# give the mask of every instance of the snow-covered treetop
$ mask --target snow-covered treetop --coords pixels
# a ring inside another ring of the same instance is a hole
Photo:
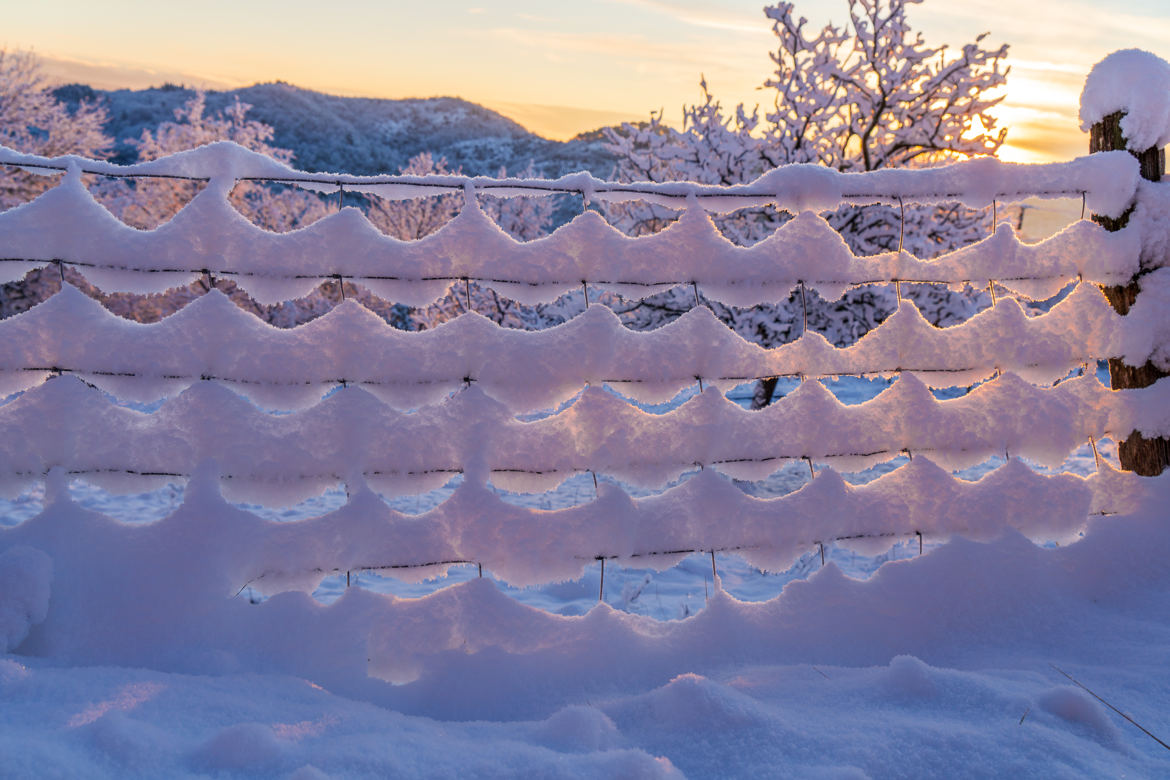
[[[1081,95],[1079,116],[1082,130],[1087,131],[1106,116],[1119,111],[1124,112],[1121,122],[1122,132],[1133,152],[1170,144],[1170,63],[1149,52],[1137,49],[1126,49],[1112,53],[1095,65],[1088,75]]]

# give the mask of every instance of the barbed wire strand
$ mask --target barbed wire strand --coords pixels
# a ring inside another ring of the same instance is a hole
[[[656,557],[668,557],[706,553],[711,555],[755,551],[776,548],[760,544],[744,544],[742,545],[712,546],[695,545],[687,547],[616,554],[576,555],[574,559],[582,561],[598,561],[600,565],[599,601],[604,600],[605,561],[622,561]],[[382,564],[364,564],[347,567],[316,567],[305,570],[298,570],[293,573],[339,574],[343,571],[355,571],[359,573],[367,571],[392,571],[476,564],[479,578],[483,576],[483,563],[469,559],[452,558],[421,562]],[[926,534],[918,530],[912,531],[887,531],[836,535],[809,542],[797,542],[787,545],[795,548],[816,546],[819,551],[822,567],[826,562],[825,545],[845,542],[900,538],[917,538],[919,542],[919,556],[924,552],[923,540]],[[287,575],[284,570],[268,570],[253,577],[243,584],[234,595],[239,596],[247,587],[266,578]],[[1115,511],[1100,510],[1086,514],[1088,518],[1118,515]],[[950,536],[962,534],[970,529],[943,530],[937,535]]]
[[[814,456],[796,453],[780,453],[772,455],[714,458],[703,461],[648,461],[634,464],[643,467],[669,468],[684,473],[696,467],[702,471],[706,466],[723,466],[776,464],[803,461],[809,466],[810,480],[816,478]],[[110,466],[64,469],[68,476],[82,477],[109,474],[189,480],[192,475],[184,472],[162,469],[145,469]],[[566,465],[552,468],[539,468],[512,466],[499,466],[488,469],[490,474],[511,475],[548,476],[590,473],[595,481],[597,469],[591,466]],[[448,475],[452,477],[466,473],[461,466],[435,466],[415,469],[373,469],[361,472],[362,478],[395,477],[423,477],[431,475]],[[823,463],[835,460],[885,457],[895,460],[908,452],[907,447],[889,447],[866,451],[819,453],[815,455],[815,460]],[[315,474],[280,474],[281,480],[346,483],[347,479],[337,473],[324,472]],[[218,475],[220,480],[263,483],[272,481],[276,474],[227,474]],[[991,451],[990,447],[977,449],[915,448],[919,454],[939,453],[945,456]],[[45,479],[51,468],[35,471],[7,471],[8,476],[24,479]],[[1010,450],[1005,446],[1003,457],[1006,462],[1011,460]]]
[[[224,277],[287,281],[306,280],[324,282],[345,279],[355,283],[364,281],[416,283],[435,282],[493,284],[534,287],[572,287],[578,284],[592,284],[597,286],[664,288],[691,286],[697,288],[697,281],[598,279],[532,281],[523,279],[468,275],[421,275],[416,277],[376,274],[343,274],[339,273],[295,274],[266,273],[227,268],[211,269],[206,267],[192,268],[167,267],[147,268],[62,258],[35,258],[6,256],[0,258],[0,263],[21,263],[51,265],[69,265],[75,268],[146,274],[217,274]],[[733,285],[750,283],[765,287],[787,287],[791,291],[806,285],[858,287],[873,285],[897,284],[956,285],[983,283],[980,278],[914,278],[884,277],[880,278],[804,280],[797,278],[785,278],[765,280],[729,279],[720,280],[721,284]],[[996,280],[1001,286],[1006,282],[1065,282],[1083,281],[1082,274],[1001,277]]]
[[[145,372],[79,368],[53,365],[21,367],[0,369],[0,374],[20,372],[33,373],[48,373],[51,377],[67,374],[76,375],[84,381],[84,376],[179,381],[213,381],[250,386],[288,387],[365,385],[387,387],[425,385],[469,385],[481,380],[470,376],[405,381],[372,379],[336,378],[293,380],[261,380],[231,377],[214,374],[153,374]],[[789,378],[798,379],[838,379],[846,377],[873,378],[887,378],[904,374],[969,374],[984,372],[990,377],[1002,375],[1000,369],[996,364],[955,368],[919,368],[903,367],[822,373],[811,373],[800,371],[735,376],[723,375],[704,377],[699,374],[666,378],[610,377],[592,380],[600,384],[623,385],[678,383],[681,389],[695,380],[702,386],[703,381],[746,383],[769,379]],[[1094,363],[1099,359],[1110,359],[1106,357],[1072,358],[1067,361],[1069,365]],[[1029,363],[1018,367],[1025,369],[1051,369],[1054,365],[1043,363]],[[1053,384],[1055,386],[1074,377],[1070,376]],[[591,380],[584,380],[585,385],[591,384]]]

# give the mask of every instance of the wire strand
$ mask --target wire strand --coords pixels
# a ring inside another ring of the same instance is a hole
[[[676,469],[684,473],[697,468],[702,471],[705,466],[729,466],[755,464],[805,463],[813,480],[818,474],[813,463],[842,459],[886,457],[893,459],[906,456],[906,447],[891,446],[886,448],[863,452],[818,453],[814,457],[797,452],[753,457],[734,457],[709,459],[703,462],[661,461],[646,461],[637,465]],[[64,469],[67,475],[77,477],[117,474],[145,477],[161,477],[189,480],[192,474],[164,469],[138,469],[118,467]],[[557,475],[606,473],[604,469],[581,465],[571,465],[563,467],[541,469],[503,466],[490,468],[488,473],[504,475],[553,476]],[[361,472],[362,478],[395,477],[423,477],[433,475],[457,476],[466,472],[459,466],[439,466],[420,469],[388,470],[375,469]],[[307,482],[345,482],[347,478],[335,473],[283,475],[283,478]],[[263,482],[271,480],[271,474],[228,474],[219,475],[220,480],[247,482]],[[916,447],[914,451],[918,455],[936,453],[952,455],[973,452],[964,448],[949,449]],[[44,479],[49,473],[48,469],[40,471],[20,471],[6,472],[11,476],[24,479]]]
[[[345,273],[344,278],[350,282],[373,281],[388,281],[410,283],[441,282],[456,283],[503,284],[536,288],[562,286],[567,289],[583,285],[626,287],[666,288],[685,286],[697,287],[695,280],[679,281],[671,280],[585,279],[542,281],[475,275],[421,275],[414,277],[395,275]],[[60,258],[9,257],[0,257],[0,263],[28,263],[63,266],[68,265],[76,268],[148,274],[206,274],[210,271],[219,276],[245,279],[252,278],[271,280],[310,280],[322,282],[337,281],[339,273],[299,274],[264,273],[221,267],[216,269],[171,267],[148,268]],[[908,284],[953,285],[983,283],[982,279],[962,278],[908,279],[893,276],[885,278],[803,280],[799,278],[782,278],[768,280],[720,279],[720,284],[750,284],[767,287],[789,286],[790,292],[804,285],[856,287],[897,283]],[[1041,276],[1017,276],[997,277],[996,282],[1002,285],[1007,282],[1062,282],[1069,284],[1078,280],[1078,274]]]
[[[253,386],[292,387],[344,385],[364,385],[390,387],[424,385],[455,386],[461,383],[465,385],[480,381],[474,377],[467,376],[438,379],[396,380],[341,378],[290,380],[261,380],[209,374],[182,374],[90,369],[54,365],[0,369],[0,373],[47,373],[51,375],[71,374],[83,379],[87,376],[182,381],[212,381]],[[917,375],[936,374],[969,374],[984,371],[989,377],[999,370],[996,366],[987,365],[959,368],[926,368],[904,367],[824,373],[801,371],[734,376],[724,375],[703,377],[693,374],[664,379],[660,378],[614,377],[592,380],[597,383],[614,385],[679,383],[680,389],[696,381],[745,383],[776,378],[823,379],[839,379],[843,377],[886,378],[908,373]],[[1095,362],[1108,356],[1081,359],[1070,359],[1069,363]],[[1024,364],[1021,368],[1048,368],[1045,363]]]

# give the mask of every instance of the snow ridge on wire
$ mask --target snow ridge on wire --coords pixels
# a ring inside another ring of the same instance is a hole
[[[636,200],[680,209],[689,197],[698,198],[710,212],[725,212],[752,206],[773,205],[796,213],[807,210],[829,210],[843,204],[960,202],[978,209],[996,200],[1007,202],[1034,197],[1084,197],[1091,211],[1116,218],[1130,205],[1140,177],[1136,161],[1124,152],[1099,153],[1062,163],[1034,164],[1007,163],[988,156],[928,169],[895,169],[846,174],[813,164],[780,166],[747,184],[726,186],[681,182],[618,183],[598,179],[583,171],[554,179],[501,179],[488,177],[383,175],[373,176],[302,172],[233,143],[221,141],[154,160],[125,166],[71,156],[49,158],[24,154],[0,145],[0,164],[20,167],[34,172],[52,174],[69,170],[115,177],[157,177],[233,183],[242,179],[286,183],[324,192],[335,192],[342,188],[388,198],[407,199],[473,188],[483,193],[502,196],[574,193],[588,200],[607,201]]]
[[[927,262],[903,251],[869,257],[857,257],[823,218],[805,211],[753,247],[738,247],[723,237],[702,205],[691,198],[679,222],[654,235],[630,239],[589,210],[545,238],[520,243],[503,232],[469,196],[462,212],[436,233],[416,241],[401,241],[380,233],[357,208],[347,208],[291,233],[272,233],[254,225],[231,206],[224,187],[208,187],[194,197],[172,220],[153,230],[138,230],[125,225],[94,200],[77,175],[28,203],[0,214],[0,282],[15,281],[31,270],[57,261],[75,268],[106,292],[155,293],[190,283],[205,273],[232,279],[260,303],[269,304],[305,296],[324,281],[343,279],[362,284],[381,298],[421,307],[443,296],[453,281],[477,280],[524,304],[548,302],[585,284],[638,299],[684,284],[697,284],[706,296],[741,308],[785,299],[802,282],[832,300],[855,285],[896,281],[988,285],[991,280],[1031,298],[1048,298],[1077,277],[1102,284],[1119,284],[1138,270],[1140,243],[1135,231],[1110,232],[1083,220],[1038,245],[1023,244],[1005,222],[988,239]]]
[[[578,578],[599,557],[635,562],[641,567],[667,568],[691,550],[734,550],[760,569],[782,571],[817,543],[851,538],[858,544],[918,533],[935,540],[955,535],[990,540],[1009,527],[1036,538],[1071,540],[1083,527],[1090,512],[1136,485],[1108,467],[1087,479],[1072,475],[1044,476],[1014,458],[976,482],[961,481],[923,456],[863,486],[850,486],[832,469],[824,468],[797,492],[773,499],[752,498],[709,469],[658,495],[639,499],[612,485],[602,482],[595,500],[570,508],[546,511],[510,505],[480,483],[466,481],[443,503],[421,516],[397,513],[358,479],[351,484],[348,504],[326,515],[298,522],[271,522],[227,504],[219,492],[215,463],[201,463],[185,494],[184,505],[160,521],[134,529],[92,512],[83,518],[85,529],[54,522],[62,513],[48,511],[13,528],[0,530],[1,541],[53,550],[76,539],[115,535],[101,550],[129,544],[130,539],[159,540],[206,530],[215,541],[202,547],[200,567],[216,572],[223,590],[249,584],[266,593],[295,589],[310,592],[333,571],[387,568],[403,579],[424,579],[460,562],[479,563],[493,575],[518,586]],[[68,502],[67,474],[55,468],[47,480],[46,503]]]
[[[523,423],[473,385],[439,403],[408,414],[394,411],[360,388],[345,387],[307,410],[287,415],[269,415],[214,381],[198,383],[150,414],[118,406],[74,377],[57,377],[0,408],[0,480],[11,494],[58,466],[112,490],[136,492],[190,476],[202,462],[215,459],[231,499],[280,507],[307,500],[340,482],[367,481],[389,494],[417,493],[440,486],[454,474],[509,490],[536,492],[552,489],[574,473],[603,474],[642,488],[660,489],[698,465],[708,465],[736,479],[762,479],[789,461],[802,459],[857,470],[909,453],[925,453],[946,469],[962,469],[997,455],[1020,455],[1054,468],[1090,438],[1123,438],[1136,429],[1153,436],[1170,433],[1170,379],[1144,389],[1110,392],[1091,374],[1043,389],[1007,373],[959,398],[940,402],[913,375],[904,375],[872,401],[844,406],[819,382],[809,381],[763,411],[746,411],[718,392],[702,392],[666,414],[649,414],[601,388],[588,388],[560,413]]]
[[[762,570],[783,571],[816,543],[851,537],[923,534],[943,539],[955,534],[989,540],[1008,526],[1034,536],[1070,538],[1083,526],[1093,501],[1089,482],[1073,475],[1042,476],[1015,459],[975,483],[957,479],[924,457],[916,460],[862,487],[849,486],[833,469],[822,469],[810,483],[783,497],[765,500],[748,496],[724,478],[708,469],[657,496],[635,499],[617,487],[602,483],[595,501],[566,509],[545,511],[511,505],[481,486],[464,482],[448,500],[423,516],[411,517],[395,512],[376,496],[359,489],[348,504],[327,517],[272,527],[245,580],[262,590],[288,588],[280,573],[301,574],[327,563],[342,570],[435,560],[462,560],[479,563],[500,578],[516,586],[579,578],[596,557],[615,558],[648,568],[666,569],[691,550],[733,550]],[[1003,495],[1007,492],[1037,509],[1024,520],[1002,511]],[[411,550],[412,559],[403,559],[402,550]],[[378,540],[362,546],[356,539]]]
[[[724,390],[758,377],[913,373],[935,388],[967,384],[1010,370],[1031,381],[1052,383],[1083,363],[1114,356],[1140,366],[1154,350],[1153,338],[1139,311],[1121,318],[1093,284],[1081,284],[1046,314],[1027,318],[1017,301],[1006,297],[959,325],[940,329],[928,323],[913,303],[903,299],[895,313],[853,345],[840,350],[815,331],[771,350],[749,343],[701,306],[655,331],[630,331],[608,307],[592,306],[561,326],[538,331],[508,330],[478,314],[465,313],[433,329],[416,333],[396,330],[355,301],[345,301],[318,319],[288,330],[263,323],[214,289],[158,323],[141,324],[118,317],[67,283],[60,292],[25,313],[0,321],[0,393],[9,394],[33,387],[54,373],[73,373],[121,398],[149,402],[175,393],[204,377],[222,381],[267,408],[303,408],[340,383],[360,385],[394,407],[407,409],[434,402],[469,382],[516,412],[556,407],[588,385],[609,384],[641,402],[664,402],[698,380]]]

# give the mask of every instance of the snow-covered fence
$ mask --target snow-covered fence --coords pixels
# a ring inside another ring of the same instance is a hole
[[[997,455],[1025,457],[1055,467],[1086,440],[1161,430],[1164,388],[1111,393],[1089,375],[1041,389],[1100,357],[1141,364],[1157,351],[1151,315],[1120,318],[1095,285],[1124,283],[1137,272],[1142,240],[1135,229],[1111,233],[1085,220],[1039,245],[1023,244],[1005,222],[985,241],[929,262],[902,252],[858,258],[815,212],[806,209],[768,240],[748,249],[721,238],[705,211],[736,208],[739,195],[830,208],[845,200],[897,202],[960,196],[969,203],[1078,193],[1092,211],[1118,217],[1129,207],[1137,186],[1136,164],[1122,152],[1057,165],[1016,167],[984,159],[932,171],[845,176],[800,167],[730,192],[686,183],[621,189],[582,176],[554,182],[509,181],[507,193],[566,190],[670,199],[686,209],[677,225],[653,237],[627,239],[590,211],[545,239],[521,244],[502,234],[469,197],[461,215],[431,238],[405,243],[377,234],[357,209],[346,209],[294,234],[271,234],[242,219],[225,199],[235,181],[262,177],[317,186],[336,179],[354,189],[409,196],[444,187],[473,192],[505,183],[452,177],[399,181],[304,175],[222,144],[122,170],[93,162],[6,158],[27,166],[67,168],[61,185],[0,217],[7,278],[51,264],[72,266],[106,291],[157,292],[208,274],[231,277],[261,302],[302,296],[326,279],[348,279],[396,300],[423,305],[443,294],[452,280],[475,279],[525,302],[548,301],[583,284],[639,297],[684,283],[735,306],[777,300],[801,285],[835,298],[851,285],[915,281],[998,286],[1041,299],[1080,279],[1075,290],[1043,316],[1029,317],[1011,296],[959,326],[936,329],[909,302],[853,347],[837,350],[814,331],[779,349],[763,350],[728,330],[703,306],[654,333],[629,332],[605,306],[590,307],[564,326],[537,332],[508,331],[473,313],[425,333],[400,333],[351,300],[311,324],[284,331],[263,324],[215,291],[155,325],[119,319],[71,286],[28,313],[0,322],[2,390],[29,392],[0,410],[4,484],[13,491],[57,468],[113,488],[135,489],[188,478],[213,461],[229,499],[288,504],[343,480],[351,493],[418,491],[464,472],[466,499],[442,507],[425,523],[398,517],[377,534],[355,535],[329,552],[298,529],[299,551],[284,542],[261,545],[250,573],[474,561],[518,582],[573,574],[588,560],[682,550],[737,549],[761,565],[778,566],[811,543],[870,534],[985,534],[1004,518],[928,512],[922,485],[883,491],[910,478],[942,496],[970,490],[947,473]],[[732,477],[759,478],[790,459],[854,469],[913,453],[915,464],[867,488],[850,488],[827,468],[816,483],[830,511],[791,513],[807,492],[769,502],[745,498],[711,474],[647,500],[601,498],[556,522],[555,545],[537,530],[550,520],[535,510],[508,509],[483,486],[544,491],[577,471],[606,474],[638,487],[660,489],[697,464]],[[81,172],[188,176],[203,170],[211,182],[174,220],[151,232],[129,229],[96,203],[82,184]],[[818,382],[809,381],[767,411],[745,412],[718,392],[705,392],[666,415],[651,415],[600,389],[607,384],[640,401],[662,401],[697,382],[716,391],[760,377],[900,374],[893,387],[868,404],[845,408]],[[1078,529],[1088,512],[1114,509],[1088,479],[1043,477],[1013,462],[1000,477],[1029,499],[1017,508],[1020,530]],[[152,415],[113,405],[96,388],[131,401],[171,399]],[[961,399],[938,401],[928,390],[992,379]],[[513,415],[562,404],[581,394],[565,411],[530,423]],[[271,407],[299,410],[274,419],[224,387]],[[872,495],[865,513],[844,510],[864,493]]]
[[[509,331],[472,312],[425,333],[399,333],[351,299],[309,324],[280,331],[247,314],[214,290],[158,324],[143,325],[117,317],[69,285],[33,310],[0,322],[0,391],[24,394],[0,408],[0,488],[15,493],[44,478],[51,506],[67,505],[69,476],[130,492],[186,479],[187,502],[177,515],[143,530],[90,520],[90,540],[135,539],[135,547],[183,528],[202,552],[203,585],[224,596],[250,581],[265,589],[311,588],[328,572],[371,569],[426,572],[469,561],[516,585],[576,577],[591,562],[615,558],[665,566],[686,552],[733,550],[764,569],[784,568],[812,546],[835,540],[921,535],[987,537],[1010,527],[1037,538],[1071,539],[1092,515],[1126,511],[1140,481],[1101,462],[1091,477],[1040,474],[1019,458],[1058,467],[1074,449],[1102,438],[1170,434],[1170,385],[1109,391],[1085,367],[1107,358],[1132,366],[1166,362],[1164,312],[1156,286],[1120,317],[1098,286],[1127,284],[1166,231],[1152,215],[1165,195],[1139,181],[1138,163],[1121,150],[1054,165],[1012,165],[985,158],[932,170],[844,174],[794,165],[740,187],[606,183],[581,174],[557,180],[351,176],[302,173],[227,143],[132,166],[0,152],[2,164],[63,175],[60,185],[0,217],[0,276],[10,281],[35,268],[71,267],[105,291],[158,292],[207,276],[230,277],[261,303],[296,298],[328,280],[360,284],[381,297],[416,305],[435,301],[455,281],[477,281],[525,303],[548,301],[585,286],[640,298],[681,284],[732,306],[752,306],[810,287],[829,299],[856,285],[925,282],[1009,290],[1023,298],[1048,298],[1074,283],[1076,288],[1044,314],[1030,317],[1011,295],[955,327],[935,328],[910,301],[853,346],[839,350],[812,330],[785,346],[764,350],[729,330],[702,306],[656,332],[629,332],[605,306],[588,306],[567,324],[536,333]],[[1139,201],[1130,226],[1112,233],[1085,219],[1037,245],[1023,243],[1005,222],[983,241],[927,262],[901,251],[858,258],[816,212],[847,203],[917,203],[959,199],[972,207],[1070,195],[1082,199],[1085,211],[1117,220]],[[468,194],[462,213],[436,234],[413,243],[387,238],[351,207],[294,233],[270,234],[239,216],[226,197],[241,179],[407,199],[446,191]],[[585,202],[634,198],[678,206],[684,214],[674,226],[654,236],[628,239],[588,210],[544,240],[511,240],[479,209],[476,194],[577,193]],[[203,179],[209,183],[174,219],[152,231],[133,230],[102,209],[83,185],[82,173]],[[765,202],[797,214],[772,237],[748,249],[723,239],[708,215]],[[579,472],[605,475],[592,502],[553,512],[513,506],[490,488],[541,491]],[[339,511],[305,523],[268,523],[230,506],[225,499],[284,506],[340,482],[350,499]],[[0,532],[0,545],[49,549],[60,564],[88,566],[62,541],[60,520],[36,519]],[[728,479],[759,479],[788,461],[806,461],[813,479],[800,490],[777,499],[751,499]],[[809,380],[762,412],[743,411],[721,392],[745,381],[782,376]],[[459,473],[464,479],[452,498],[420,518],[394,512],[374,494],[426,491]],[[841,375],[897,376],[891,387],[863,405],[846,407],[814,378]],[[697,383],[700,393],[666,414],[651,414],[603,389],[609,386],[638,401],[662,401]],[[909,463],[861,487],[850,486],[838,474],[906,455]],[[994,456],[1007,463],[973,484],[951,473]],[[166,401],[151,414],[119,406],[101,391],[126,401]],[[938,400],[930,389],[983,383],[958,399]],[[701,473],[646,499],[615,485],[661,490],[696,467]],[[560,412],[531,421],[525,413],[559,407]],[[274,416],[241,398],[293,413]]]

